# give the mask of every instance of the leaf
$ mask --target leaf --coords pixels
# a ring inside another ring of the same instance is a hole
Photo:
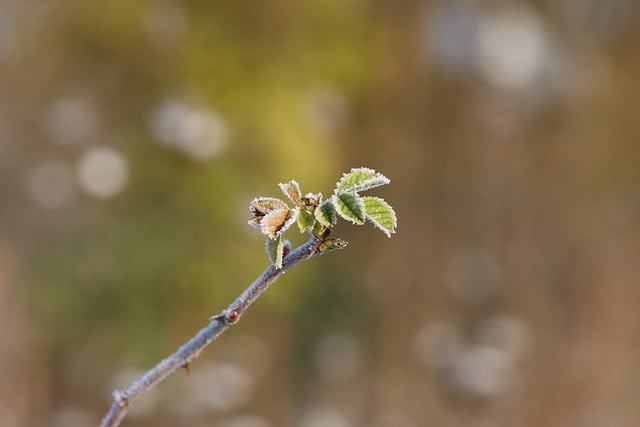
[[[281,210],[287,212],[289,211],[289,207],[286,203],[279,199],[266,197],[259,197],[252,200],[249,206],[250,211],[253,216],[253,218],[247,222],[252,226],[257,228],[261,226],[263,218],[267,215],[272,212]]]
[[[331,200],[338,214],[343,218],[355,224],[363,224],[366,218],[364,201],[357,194],[351,193],[340,193],[334,195]]]
[[[299,212],[299,208],[291,209],[288,208],[284,209],[277,209],[270,212],[260,219],[261,232],[271,238],[280,235],[290,227],[296,220]]]
[[[279,186],[283,192],[295,206],[301,206],[301,199],[302,197],[299,185],[295,180],[292,180],[287,183],[280,183]]]
[[[252,200],[250,204],[250,211],[255,214],[261,214],[263,215],[275,209],[279,209],[288,208],[288,205],[280,199],[268,197],[257,197]]]
[[[284,239],[282,235],[278,235],[277,237],[273,238],[267,238],[265,245],[266,252],[269,259],[272,264],[278,269],[282,269],[283,254],[284,246]]]
[[[397,218],[394,210],[386,201],[378,197],[365,196],[363,198],[367,218],[378,228],[382,231],[389,237],[394,233],[397,225]]]
[[[336,188],[336,193],[354,193],[371,189],[383,185],[387,184],[391,181],[388,178],[372,169],[366,168],[352,168],[351,172],[343,174],[342,178],[338,182]]]
[[[348,242],[342,239],[338,238],[331,238],[323,241],[320,245],[320,249],[322,252],[326,252],[337,249],[341,249],[347,246]]]
[[[315,219],[313,213],[305,210],[300,210],[297,217],[297,224],[299,228],[301,233],[303,233],[313,228],[315,224]]]
[[[315,210],[314,214],[316,219],[324,226],[328,228],[336,224],[337,220],[337,214],[331,198],[321,203]]]

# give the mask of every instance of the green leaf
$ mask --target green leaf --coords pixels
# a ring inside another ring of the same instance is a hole
[[[365,205],[363,199],[356,194],[352,193],[340,193],[334,195],[331,200],[338,214],[343,218],[355,224],[363,224],[366,218],[365,209]]]
[[[337,214],[334,205],[330,199],[321,203],[315,210],[314,214],[316,219],[324,226],[328,228],[336,224],[337,220]]]
[[[295,180],[292,180],[287,183],[280,183],[279,186],[283,192],[290,200],[295,206],[301,206],[301,201],[302,195],[300,190],[299,185]]]
[[[266,240],[265,247],[268,257],[271,263],[278,269],[282,269],[283,254],[284,246],[284,239],[282,235],[279,235],[274,238],[269,238]]]
[[[367,218],[378,228],[382,231],[389,237],[393,232],[394,234],[397,224],[397,217],[392,207],[385,201],[382,198],[367,196],[362,198],[364,202],[366,214]]]
[[[297,224],[299,228],[301,233],[305,232],[312,229],[315,224],[315,219],[313,213],[309,211],[304,210],[300,210],[297,217]]]
[[[383,185],[387,184],[391,181],[388,178],[372,169],[366,168],[353,168],[350,173],[343,174],[342,178],[337,182],[336,193],[354,193],[371,189]]]
[[[322,252],[326,252],[337,249],[341,249],[347,246],[348,242],[342,239],[338,238],[328,238],[330,239],[325,239],[320,245],[320,249]]]

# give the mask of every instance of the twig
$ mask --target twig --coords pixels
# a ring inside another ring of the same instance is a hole
[[[313,236],[305,243],[286,256],[283,261],[282,270],[270,265],[238,298],[219,314],[210,318],[210,323],[174,353],[160,362],[153,368],[137,379],[124,389],[113,393],[114,401],[101,423],[101,427],[117,427],[124,418],[130,405],[144,393],[181,367],[189,368],[191,362],[198,357],[202,350],[230,326],[236,322],[250,305],[254,301],[281,275],[287,270],[298,263],[332,249],[331,245],[324,245],[326,235],[321,238]]]

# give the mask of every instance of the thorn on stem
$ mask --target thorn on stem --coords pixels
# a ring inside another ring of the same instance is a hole
[[[114,400],[117,402],[118,406],[122,408],[125,407],[129,405],[129,398],[126,392],[125,392],[117,390],[113,392],[113,394]]]
[[[184,368],[188,376],[190,376],[191,372],[190,366],[192,365],[188,362],[187,362],[181,366]]]
[[[236,322],[240,317],[240,313],[236,308],[231,310],[226,310],[219,314],[211,317],[210,318],[211,321],[217,321],[226,324],[232,324]]]

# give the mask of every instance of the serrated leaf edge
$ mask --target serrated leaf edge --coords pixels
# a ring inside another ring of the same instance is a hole
[[[277,268],[281,270],[282,266],[284,247],[284,239],[282,235],[279,235],[274,238],[267,238],[265,242],[265,248],[269,261]]]
[[[336,224],[337,220],[337,215],[335,207],[332,200],[328,199],[323,202],[315,209],[314,216],[318,222],[319,222],[324,226],[328,228]],[[326,221],[324,208],[332,209],[334,216],[333,221]]]
[[[249,207],[250,211],[253,211],[253,209],[258,207],[256,205],[262,202],[269,202],[277,204],[280,204],[280,206],[276,206],[269,210],[280,209],[287,207],[290,207],[284,201],[278,198],[270,197],[256,197],[250,202]],[[265,212],[261,210],[260,210],[259,212]]]
[[[390,238],[392,233],[393,235],[397,226],[397,216],[392,206],[383,199],[379,197],[369,196],[363,196],[362,199],[365,206],[365,211],[367,219],[377,228],[380,230]],[[389,230],[372,217],[370,215],[366,210],[366,200],[375,200],[383,204],[391,213],[393,217],[393,227]]]
[[[363,199],[356,193],[340,193],[338,194],[334,194],[331,199],[335,209],[339,216],[348,221],[352,223],[358,225],[363,225],[366,219],[366,212]],[[362,219],[356,217],[356,218],[351,217],[342,212],[341,206],[339,202],[347,204],[338,197],[348,195],[353,196],[361,210],[362,214]]]
[[[336,184],[335,194],[352,193],[357,193],[361,191],[366,191],[390,183],[390,179],[371,168],[362,167],[360,168],[352,168],[350,172],[344,173],[340,179]],[[358,172],[368,173],[374,175],[359,182],[349,188],[341,189],[340,188],[349,177]]]
[[[286,197],[296,206],[301,206],[301,201],[302,195],[299,184],[295,180],[291,180],[286,183],[279,183],[278,185]],[[291,195],[287,189],[291,187],[294,188],[295,197]]]
[[[266,214],[260,221],[260,226],[261,232],[271,238],[273,238],[283,234],[297,219],[297,216],[299,212],[299,208],[291,209],[287,208],[287,215],[279,226],[276,230],[269,230],[269,217],[273,216],[281,211],[284,211],[284,209],[280,209],[274,210]]]
[[[317,219],[314,214],[309,211],[304,210],[300,209],[297,215],[296,221],[299,229],[301,233],[303,233],[310,230],[314,227],[316,219]],[[311,215],[311,219],[313,220],[309,225],[305,227],[301,226],[301,224],[300,219],[303,218],[307,214]]]

